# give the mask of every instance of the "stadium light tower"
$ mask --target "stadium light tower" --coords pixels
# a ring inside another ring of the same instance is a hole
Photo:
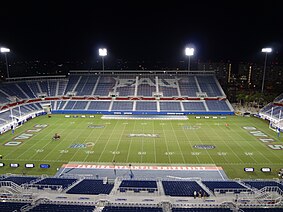
[[[194,55],[194,48],[187,47],[185,50],[185,55],[189,57],[188,64],[188,71],[190,71],[190,57]]]
[[[104,57],[107,56],[107,49],[105,48],[100,48],[99,51],[99,56],[103,57],[102,58],[102,68],[104,72]]]
[[[263,94],[264,87],[265,75],[266,69],[267,55],[267,54],[272,52],[272,48],[262,48],[262,52],[265,53],[265,57],[264,68],[263,73],[262,86],[261,91]]]
[[[6,65],[7,77],[8,79],[9,77],[9,72],[8,68],[7,53],[11,52],[10,51],[10,49],[9,48],[1,47],[0,50],[0,52],[4,54],[5,58]]]

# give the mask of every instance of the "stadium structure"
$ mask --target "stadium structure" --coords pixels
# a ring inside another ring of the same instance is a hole
[[[110,158],[111,163],[84,163],[80,161],[64,164],[53,177],[43,174],[39,176],[29,174],[27,170],[35,168],[33,163],[25,163],[26,167],[22,169],[27,171],[21,175],[15,171],[19,164],[5,160],[5,155],[1,155],[0,162],[0,170],[8,167],[9,172],[0,176],[0,211],[137,211],[171,211],[175,212],[192,211],[283,211],[282,199],[283,195],[283,183],[281,179],[229,179],[221,167],[212,166],[184,164],[180,165],[152,163],[146,164],[135,164],[128,160],[126,164],[119,164]],[[64,118],[76,117],[75,121],[82,117],[93,117],[98,116],[107,120],[113,119],[170,120],[187,120],[188,116],[201,119],[209,118],[217,126],[224,124],[228,128],[226,121],[218,121],[227,116],[234,116],[234,110],[213,72],[202,71],[90,71],[70,71],[69,76],[55,76],[11,78],[0,84],[0,132],[1,144],[3,148],[16,148],[12,152],[17,150],[23,138],[29,136],[28,132],[40,132],[39,128],[28,131],[17,140],[6,141],[10,132],[14,133],[26,126],[30,120],[36,120],[41,117],[49,118],[61,114]],[[280,127],[283,96],[281,95],[263,109],[257,115],[263,119],[268,120]],[[40,169],[49,169],[49,161],[42,158],[40,162]],[[141,135],[154,137],[158,134],[148,134],[133,134],[137,137]],[[85,147],[85,144],[72,144],[72,147]],[[214,145],[199,145],[206,150]],[[88,126],[97,127],[103,127],[92,123]],[[193,130],[197,127],[183,126]],[[247,168],[247,172],[252,172],[251,168]],[[22,164],[28,161],[22,159]]]

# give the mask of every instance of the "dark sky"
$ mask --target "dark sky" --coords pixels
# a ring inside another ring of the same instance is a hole
[[[60,0],[54,1],[47,0],[43,1],[18,1],[10,0],[1,3],[0,21],[0,45],[9,47],[13,53],[13,57],[18,58],[31,59],[35,58],[42,59],[84,59],[88,60],[97,57],[98,47],[106,47],[109,53],[109,57],[130,60],[179,60],[184,59],[184,47],[190,43],[194,45],[196,49],[195,57],[201,60],[252,60],[262,56],[261,47],[272,46],[277,54],[282,57],[283,29],[282,9],[279,4],[280,1],[254,1],[254,3],[245,3],[245,1],[180,1],[176,0],[160,1],[124,1],[120,0],[112,1],[101,0],[97,1],[93,0],[69,1]]]

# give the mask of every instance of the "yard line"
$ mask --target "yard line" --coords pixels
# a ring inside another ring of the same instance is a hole
[[[274,163],[267,158],[259,151],[255,148],[254,147],[254,146],[249,143],[251,142],[246,142],[247,144],[248,145],[253,148],[250,148],[254,150],[253,151],[257,152],[259,154],[264,158],[270,162],[270,163]],[[248,132],[244,129],[241,127],[243,126],[240,127],[241,131],[243,131],[248,134]],[[242,139],[243,137],[243,140],[247,140],[240,134],[239,135]],[[232,128],[231,129],[232,131],[236,131]],[[259,141],[255,141],[260,143],[262,142]],[[255,126],[253,124],[250,126]],[[264,145],[263,142],[262,145]]]
[[[122,133],[120,135],[119,141],[115,150],[116,153],[118,149],[123,136],[124,136],[124,132],[125,132],[126,125],[124,123],[123,127],[124,126]],[[112,160],[113,162],[115,160],[116,154],[114,154]]]
[[[154,138],[154,152],[155,164],[157,162],[156,149],[156,138]],[[154,126],[155,122],[153,122],[153,132],[155,135],[155,127]]]
[[[112,130],[109,137],[108,138],[103,150],[102,151],[98,159],[98,162],[100,162],[100,160],[103,154],[104,153],[109,142],[111,137],[115,131],[115,129],[117,125],[118,121],[119,122],[117,119],[113,129]]]
[[[163,132],[164,136],[164,140],[166,145],[167,152],[169,152],[167,141],[167,139],[164,129],[163,125],[161,125]],[[170,154],[168,154],[169,164],[171,164],[171,161]]]
[[[38,133],[36,134],[31,138],[21,144],[20,143],[20,148],[22,148],[25,144],[27,145],[29,144],[30,146],[30,143],[27,142],[31,142],[29,141],[33,140],[34,144],[29,147],[28,149],[23,152],[21,153],[23,154],[17,155],[18,156],[14,159],[17,159],[23,155],[27,152],[33,152],[32,149],[34,150],[34,146],[42,144],[42,141],[41,143],[40,141],[41,141],[45,139],[42,139],[44,138],[48,136],[49,138],[49,134],[50,134],[52,133],[47,133],[45,136],[38,142],[35,142],[34,139],[35,138],[40,135],[43,135],[40,132],[43,132],[41,131]],[[52,139],[50,139],[50,140],[46,145],[45,143],[44,147],[48,145],[48,144],[52,142]],[[17,147],[15,150],[8,154],[8,155],[18,150]],[[30,159],[31,159],[36,155],[39,153],[35,153]],[[43,130],[49,129],[48,128],[49,124],[47,127],[42,129]],[[35,124],[33,126],[37,124],[35,122]],[[64,123],[60,124],[63,125],[63,124]],[[59,123],[59,120],[58,121]]]
[[[207,149],[205,149],[206,152],[209,157],[213,163],[213,164],[217,164],[215,162],[209,153]],[[199,133],[193,132],[196,134],[199,141],[203,146],[203,143],[198,134]]]
[[[61,145],[64,149],[67,144],[72,144],[70,143],[74,141],[73,140],[69,141],[68,137],[64,137],[66,138],[61,138],[57,144],[43,159],[44,159],[50,155],[54,154],[54,151],[59,151]],[[77,134],[76,135],[75,140],[80,137],[83,133],[81,132],[85,132],[83,130],[79,133],[75,132],[77,131],[72,132]],[[59,158],[64,154],[58,154],[57,160],[59,160]],[[63,132],[67,131],[68,132],[71,130],[68,128],[66,128]],[[67,162],[71,161],[70,160],[69,158]],[[68,136],[70,135],[69,133]],[[63,124],[65,124],[64,122]]]
[[[133,137],[131,137],[131,140],[129,145],[127,157],[126,162],[126,163],[130,162],[128,160],[129,158],[131,145],[133,141]],[[134,131],[135,131],[137,121],[135,119],[134,124],[133,132]]]
[[[212,129],[211,125],[209,125],[207,126],[211,129],[210,131],[217,135],[222,142],[220,143],[223,143],[227,148],[228,150],[229,148],[238,159],[240,162],[241,160],[244,165],[244,162],[239,157],[233,150],[230,146],[231,145],[227,145],[226,142],[223,142],[222,137]],[[225,135],[227,135],[227,137],[232,138],[229,134],[230,133],[226,133],[226,131],[221,128],[221,124],[219,127],[222,132],[224,132]],[[225,160],[225,157],[224,158]]]
[[[170,121],[171,126],[172,130],[174,133],[174,135],[176,139],[176,141],[178,145],[180,151],[183,161],[183,163],[186,163],[183,153],[183,152],[180,146],[179,141],[176,135],[176,133],[172,125],[172,121]]]
[[[189,142],[190,146],[192,146],[191,142],[187,135],[187,134],[184,129],[183,127],[182,130],[186,137],[188,142]],[[197,160],[199,164],[200,162],[200,161],[197,155],[195,155],[195,156]]]
[[[96,147],[96,144],[98,144],[98,140],[99,142],[101,136],[105,134],[106,128],[105,126],[103,130],[101,131],[103,132],[100,132],[99,136],[96,137],[96,140],[93,147],[92,146],[91,151]],[[91,132],[87,138],[93,134],[94,132],[96,136],[97,134],[97,133],[94,129],[93,132]],[[89,157],[89,155],[85,155],[87,156],[83,159],[83,162],[86,162],[87,158]]]
[[[73,159],[76,155],[78,151],[83,150],[81,148],[77,148],[77,150],[69,160],[70,161],[74,160]],[[87,143],[86,142],[88,139],[92,134],[92,132],[90,132],[86,138],[83,143]],[[89,130],[87,129],[83,130],[83,132],[85,132],[80,134],[86,135],[86,132]],[[85,162],[87,157],[90,155],[86,154],[86,157],[81,161]],[[96,143],[97,143],[97,139],[96,142],[94,144],[94,146],[90,149],[92,150],[95,146]]]

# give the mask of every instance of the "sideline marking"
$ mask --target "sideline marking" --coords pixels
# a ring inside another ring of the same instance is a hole
[[[98,169],[125,169],[130,170],[128,169],[137,170],[163,170],[161,171],[168,170],[188,171],[216,171],[223,170],[222,167],[214,166],[146,166],[148,165],[142,166],[135,166],[133,165],[130,167],[126,165],[105,165],[85,164],[63,164],[62,167],[69,168],[79,168]]]

